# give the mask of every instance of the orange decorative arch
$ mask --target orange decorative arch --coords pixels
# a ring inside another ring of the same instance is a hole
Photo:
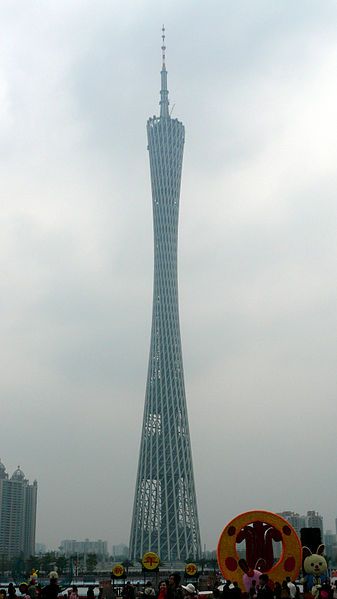
[[[240,514],[228,523],[221,533],[218,544],[217,555],[219,567],[225,579],[229,579],[232,581],[237,581],[241,589],[245,590],[243,583],[243,572],[239,566],[239,555],[236,548],[236,542],[237,536],[242,530],[245,527],[255,523],[266,523],[278,531],[282,545],[282,550],[280,558],[270,569],[264,570],[272,581],[278,581],[282,582],[287,575],[296,580],[300,570],[302,559],[302,549],[300,541],[295,530],[287,520],[276,514],[268,511],[260,510],[254,510]]]

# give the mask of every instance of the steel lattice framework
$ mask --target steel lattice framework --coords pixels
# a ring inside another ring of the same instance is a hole
[[[139,462],[130,539],[130,558],[139,558],[147,551],[156,551],[164,562],[201,556],[201,547],[185,392],[179,320],[177,267],[177,244],[180,190],[184,140],[184,127],[182,123],[170,117],[168,106],[167,75],[165,64],[165,38],[163,29],[160,117],[149,118],[147,125],[148,146],[150,163],[153,209],[154,237],[154,279],[151,341]]]

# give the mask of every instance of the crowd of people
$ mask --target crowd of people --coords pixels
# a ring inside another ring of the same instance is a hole
[[[167,599],[183,599],[187,594],[191,599],[198,594],[194,585],[190,583],[185,586],[181,584],[181,577],[179,573],[174,573],[166,580],[161,580],[156,591],[151,581],[149,581],[143,586],[138,583],[135,587],[128,581],[122,588],[118,595],[125,599]],[[79,599],[79,592],[77,586],[73,585],[65,595],[59,584],[57,573],[50,572],[49,583],[43,587],[34,579],[19,584],[17,590],[13,583],[9,584],[7,590],[4,588],[0,589],[0,599]],[[117,599],[117,593],[112,585],[106,583],[99,587],[98,599]],[[86,592],[87,599],[95,599],[94,585],[90,585]]]
[[[221,592],[218,589],[212,592],[216,599],[299,599],[301,594],[300,587],[293,582],[290,577],[286,577],[282,582],[272,582],[267,573],[261,573],[258,584],[255,580],[252,580],[252,584],[249,592],[242,592],[237,582],[226,581]],[[333,586],[328,583],[323,583],[319,591],[319,599],[337,599],[337,581]]]
[[[43,587],[38,583],[36,578],[32,577],[28,582],[23,582],[18,585],[18,589],[17,590],[13,582],[9,583],[7,590],[4,588],[0,588],[0,599],[56,599],[62,590],[58,584],[58,576],[57,572],[51,572],[49,576],[49,583]]]
[[[117,599],[117,594],[123,599],[196,599],[199,593],[195,585],[191,583],[185,585],[181,584],[181,575],[176,571],[166,579],[160,581],[156,590],[151,581],[147,581],[144,586],[139,583],[134,585],[129,581],[117,591],[109,581],[99,587],[98,599]],[[237,582],[228,580],[220,587],[216,586],[212,591],[213,599],[300,599],[300,588],[288,577],[281,582],[272,582],[267,573],[261,573],[258,583],[253,579],[249,592],[243,592]],[[59,585],[57,572],[50,572],[49,583],[43,587],[33,578],[28,583],[24,582],[18,585],[18,594],[14,583],[9,583],[7,590],[0,587],[0,599],[79,599],[78,588],[74,585],[65,593]],[[319,591],[319,599],[337,599],[337,580],[334,585],[323,583]],[[86,594],[87,599],[96,599],[94,585],[90,585],[87,589]],[[212,596],[208,592],[208,597]]]
[[[59,584],[57,572],[51,572],[49,576],[49,583],[43,587],[33,578],[28,582],[23,582],[19,584],[17,589],[13,583],[9,583],[8,588],[0,588],[0,599],[79,599],[79,592],[77,586],[73,585],[65,594]],[[191,594],[191,588],[197,595],[195,587],[191,584],[184,586],[180,584],[181,577],[179,573],[174,573],[166,580],[161,581],[157,590],[154,589],[151,581],[149,581],[142,587],[139,583],[134,586],[128,581],[122,588],[118,595],[125,599],[159,599],[183,599],[184,594]],[[113,586],[109,582],[100,585],[97,599],[116,599],[117,594]],[[96,599],[94,585],[89,585],[86,592],[87,599]]]
[[[153,596],[153,599],[184,599],[185,596],[192,597],[197,595],[197,591],[194,585],[190,583],[186,585],[181,585],[181,575],[177,572],[171,574],[168,578],[160,581],[156,590],[151,581],[147,581],[143,588],[138,582],[134,587],[130,582],[127,582],[121,593],[122,599],[149,599]]]
[[[212,593],[214,599],[297,599],[301,596],[300,587],[287,577],[281,582],[273,582],[266,573],[261,573],[258,583],[253,579],[249,592],[243,592],[240,587],[237,581],[226,580],[223,586],[213,588]],[[155,599],[195,599],[199,593],[195,585],[191,583],[185,585],[181,584],[181,578],[179,573],[174,573],[167,579],[160,582],[157,590],[154,589],[151,582],[147,582],[143,589],[138,583],[135,587],[129,581],[125,586],[121,594],[124,599],[149,599],[151,595]],[[337,599],[337,581],[333,585],[324,582],[319,590],[319,599]]]

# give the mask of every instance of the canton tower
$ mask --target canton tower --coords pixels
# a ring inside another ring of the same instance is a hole
[[[167,72],[165,64],[165,30],[163,26],[162,33],[162,59],[160,105],[160,116],[149,118],[147,125],[148,148],[149,152],[152,194],[154,241],[154,270],[153,303],[151,339],[141,443],[130,539],[130,558],[137,559],[148,551],[156,552],[163,561],[184,560],[188,558],[198,558],[201,554],[201,546],[185,391],[179,320],[177,262],[177,245],[180,189],[184,141],[184,125],[170,116],[167,83]]]

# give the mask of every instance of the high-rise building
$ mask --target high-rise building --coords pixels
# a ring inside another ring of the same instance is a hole
[[[326,546],[326,547],[330,546],[329,547],[336,545],[336,541],[337,541],[336,535],[333,531],[328,529],[328,530],[325,531],[324,538],[324,543]]]
[[[311,511],[307,511],[306,520],[306,527],[311,528],[319,528],[321,532],[321,537],[323,540],[323,517],[317,512],[313,510],[309,510]]]
[[[163,27],[162,61],[160,103],[160,116],[148,118],[147,131],[151,178],[154,234],[154,273],[152,327],[143,424],[130,541],[130,558],[138,558],[148,551],[155,551],[164,562],[189,558],[201,555],[201,547],[185,391],[179,321],[177,263],[177,242],[180,190],[184,141],[184,125],[170,116],[165,59],[165,32]]]
[[[323,540],[323,518],[318,512],[312,511],[307,511],[307,515],[301,515],[292,511],[283,511],[278,514],[289,521],[299,535],[302,528],[319,528],[321,532],[321,537]]]
[[[306,524],[305,516],[301,516],[301,515],[292,511],[285,511],[278,514],[281,516],[289,522],[293,527],[297,533],[299,536],[300,534],[301,528],[304,528]]]
[[[37,483],[36,479],[31,486],[19,466],[10,478],[9,478],[4,465],[0,462],[0,555],[8,559],[24,554],[25,558],[35,554],[36,509],[37,503]]]

